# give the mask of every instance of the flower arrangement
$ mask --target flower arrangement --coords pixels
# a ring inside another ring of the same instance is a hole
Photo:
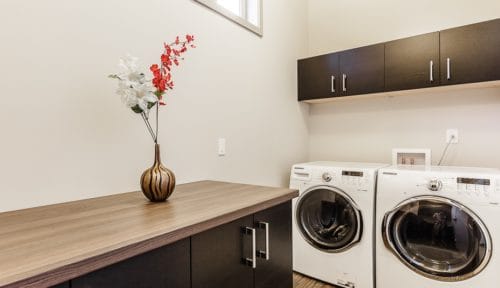
[[[109,75],[109,77],[118,80],[118,86],[117,93],[128,108],[141,115],[156,145],[158,142],[158,118],[159,106],[165,106],[164,96],[167,91],[174,89],[174,84],[171,73],[174,65],[178,66],[181,60],[185,60],[181,56],[190,48],[197,48],[194,44],[194,36],[188,34],[182,41],[178,35],[172,43],[164,43],[164,50],[160,57],[160,64],[153,64],[149,67],[153,77],[149,78],[142,72],[138,70],[137,58],[129,55],[120,59],[119,66],[121,71],[116,74]],[[150,110],[156,107],[156,130],[153,129],[149,120]]]

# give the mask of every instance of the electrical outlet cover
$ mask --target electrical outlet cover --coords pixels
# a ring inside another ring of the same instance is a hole
[[[447,129],[446,134],[446,143],[457,144],[458,144],[459,140],[458,129]]]

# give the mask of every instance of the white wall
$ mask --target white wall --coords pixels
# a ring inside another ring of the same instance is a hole
[[[0,4],[0,76],[2,107],[0,118],[1,143],[0,148],[0,211],[10,210],[96,196],[137,190],[140,173],[153,163],[153,145],[139,117],[124,107],[114,92],[117,83],[105,77],[117,70],[117,59],[128,52],[141,58],[145,69],[158,60],[164,40],[171,40],[177,34],[191,33],[196,35],[198,48],[188,53],[182,67],[175,71],[176,89],[167,97],[168,106],[161,111],[161,140],[164,164],[176,172],[179,183],[202,179],[213,179],[280,186],[287,186],[289,168],[292,163],[307,160],[307,105],[296,103],[296,59],[306,56],[307,38],[307,2],[300,0],[281,0],[265,1],[264,37],[260,38],[191,0],[105,1],[90,0],[71,1],[57,0],[35,1],[2,0]],[[227,138],[227,157],[217,157],[216,145],[218,136]]]
[[[309,130],[309,160],[373,161],[390,163],[391,159],[391,149],[399,147],[406,148],[432,148],[433,163],[436,164],[445,146],[445,132],[447,128],[458,128],[460,143],[450,147],[448,156],[444,159],[444,164],[449,165],[500,167],[500,131],[497,126],[500,121],[500,88],[494,88],[445,92],[436,91],[405,96],[352,99],[347,99],[327,104],[319,104],[310,106]],[[376,43],[491,19],[500,17],[500,1],[495,0],[471,1],[454,0],[434,1],[427,0],[413,1],[382,0],[378,1],[358,0],[309,0],[309,56]]]

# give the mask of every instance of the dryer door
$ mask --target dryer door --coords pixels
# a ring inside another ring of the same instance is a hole
[[[468,208],[448,198],[432,196],[421,196],[407,200],[385,215],[383,225],[383,235],[386,246],[406,265],[420,274],[433,279],[444,281],[459,281],[467,279],[477,274],[488,264],[492,251],[490,235],[482,221]]]
[[[359,242],[362,230],[362,221],[361,214],[357,206],[351,198],[344,191],[328,186],[317,186],[309,189],[299,198],[296,207],[296,223],[304,239],[318,249],[330,252],[340,252]]]

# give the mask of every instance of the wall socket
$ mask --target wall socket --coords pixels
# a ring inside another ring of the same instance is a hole
[[[446,143],[457,144],[459,143],[459,138],[458,129],[447,129],[446,132]]]

